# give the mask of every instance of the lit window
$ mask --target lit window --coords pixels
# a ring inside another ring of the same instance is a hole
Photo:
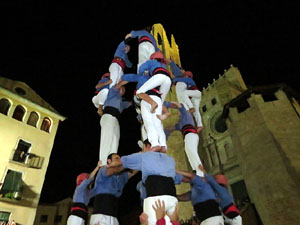
[[[22,106],[18,105],[15,109],[15,110],[12,117],[17,120],[22,121],[23,121],[24,113],[25,115],[25,110]]]
[[[31,112],[27,122],[27,124],[32,126],[36,127],[37,121],[38,123],[39,115],[35,112]]]
[[[11,105],[9,101],[8,100],[3,98],[3,99],[0,100],[0,113],[5,114],[3,115],[7,115],[8,113],[8,111]]]
[[[11,213],[10,212],[0,211],[0,219],[1,225],[3,221],[4,222],[8,223],[9,219]]]
[[[51,125],[51,120],[48,118],[44,118],[41,126],[41,130],[43,130],[49,133],[49,132]]]
[[[15,171],[11,170],[8,170],[3,183],[0,193],[4,198],[9,198],[11,199],[20,200],[21,198],[23,184],[22,177],[22,173],[20,172]]]
[[[19,142],[16,150],[15,151],[13,158],[14,161],[21,162],[25,162],[25,160],[28,154],[29,154],[29,150],[31,146],[31,144],[26,142],[22,140],[19,140]]]

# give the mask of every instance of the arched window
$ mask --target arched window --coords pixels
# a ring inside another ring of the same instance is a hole
[[[3,115],[7,115],[8,113],[8,111],[11,105],[9,101],[7,99],[3,98],[0,100],[0,113],[5,114]]]
[[[22,121],[23,121],[23,118],[25,114],[25,109],[20,105],[18,105],[15,109],[15,110],[12,117],[17,120]]]
[[[35,112],[31,112],[27,122],[27,124],[32,126],[36,127],[37,121],[38,123],[39,115]]]
[[[49,118],[45,117],[43,120],[41,127],[41,130],[43,130],[49,133],[49,132],[51,125],[51,120]]]

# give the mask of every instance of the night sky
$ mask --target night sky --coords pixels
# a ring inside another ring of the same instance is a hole
[[[298,5],[294,2],[283,1],[276,3],[272,1],[223,1],[205,0],[203,1],[179,1],[157,1],[146,2],[138,1],[88,1],[63,3],[58,1],[2,1],[0,9],[1,20],[0,76],[25,82],[67,119],[59,125],[46,176],[40,202],[45,203],[55,202],[73,195],[76,177],[79,173],[92,171],[97,164],[100,132],[99,117],[91,100],[94,95],[94,87],[103,73],[107,72],[117,46],[131,30],[138,30],[150,24],[161,23],[165,29],[169,39],[172,33],[179,47],[182,65],[185,70],[191,70],[194,74],[194,79],[201,90],[232,64],[239,68],[247,86],[270,84],[283,82],[300,92],[299,76],[300,20]],[[139,125],[135,117],[135,111],[133,107],[123,112],[120,125],[121,135],[119,151],[120,155],[126,155],[138,151],[137,142],[140,138]],[[138,193],[134,191],[136,182],[141,178],[138,174],[125,188],[122,204],[127,207],[127,212],[138,204]],[[136,48],[133,41],[131,59],[136,62]],[[133,86],[129,86],[126,97],[130,99]],[[129,205],[129,194],[133,199]]]

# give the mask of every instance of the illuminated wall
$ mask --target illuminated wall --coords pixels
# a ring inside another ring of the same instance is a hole
[[[64,120],[65,118],[57,112],[27,85],[25,83],[0,77],[0,141],[1,145],[0,170],[0,182],[3,183],[0,189],[0,220],[14,220],[18,223],[28,225],[33,223],[48,165],[50,156],[59,122]]]

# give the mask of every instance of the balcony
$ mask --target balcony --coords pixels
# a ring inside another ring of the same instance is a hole
[[[31,153],[27,153],[23,151],[15,150],[13,154],[12,158],[10,161],[13,163],[19,164],[27,167],[32,168],[38,169],[42,168],[43,163],[44,159],[44,157],[41,157]]]

